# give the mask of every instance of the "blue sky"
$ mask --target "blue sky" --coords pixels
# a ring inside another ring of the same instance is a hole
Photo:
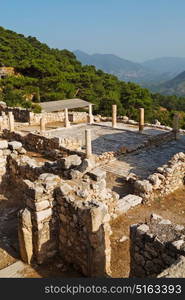
[[[36,36],[39,40],[46,43],[50,46],[56,48],[74,50],[79,49],[89,53],[111,53],[135,61],[142,61],[156,57],[171,56],[185,57],[185,0],[29,0],[8,0],[6,1],[0,0],[0,26],[7,28],[26,35]]]

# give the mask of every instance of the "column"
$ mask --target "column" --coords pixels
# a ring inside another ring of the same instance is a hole
[[[44,132],[46,128],[45,119],[43,115],[40,120],[40,131],[43,132]]]
[[[144,128],[144,108],[139,108],[139,131],[142,132]]]
[[[117,105],[112,105],[112,127],[115,128],[116,128],[117,122]]]
[[[69,109],[65,108],[65,126],[66,128],[70,127],[70,123],[68,117],[68,110]]]
[[[15,131],[14,126],[14,117],[12,112],[10,112],[12,111],[8,112],[9,122],[9,128],[10,132],[11,132]]]
[[[179,127],[179,114],[177,113],[175,113],[173,119],[173,130],[175,137],[176,141],[178,139]]]
[[[85,136],[86,152],[86,157],[89,158],[92,156],[92,151],[91,136],[91,129],[86,129],[85,132]]]
[[[89,109],[88,122],[90,124],[92,124],[94,120],[93,119],[92,108],[92,104],[89,104]]]

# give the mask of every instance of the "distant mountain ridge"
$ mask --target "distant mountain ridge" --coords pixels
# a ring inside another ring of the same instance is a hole
[[[157,72],[152,70],[150,70],[150,68],[142,66],[142,64],[141,64],[124,59],[112,54],[94,54],[90,55],[82,51],[78,50],[77,50],[73,52],[76,56],[79,61],[84,65],[94,65],[97,69],[101,69],[106,72],[115,75],[119,77],[119,79],[126,81],[131,81],[142,84],[143,83],[148,82],[159,81],[164,80],[163,76]]]
[[[152,69],[150,70],[155,70],[156,72],[165,74],[165,73],[172,78],[173,78],[185,70],[185,57],[160,57],[162,58],[151,59],[153,60],[148,60],[142,63],[142,66],[145,67]]]
[[[115,55],[111,54],[98,54],[98,53],[90,55],[77,49],[74,53],[79,61],[84,65],[94,65],[97,69],[101,69],[106,72],[113,74],[117,76],[122,80],[127,81],[132,81],[140,84],[147,87],[158,84],[170,80],[178,74],[185,70],[185,58],[165,57],[146,61],[142,63],[133,62],[129,60],[121,58]]]

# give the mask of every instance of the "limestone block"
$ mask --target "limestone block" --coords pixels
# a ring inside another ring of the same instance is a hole
[[[21,148],[22,147],[22,143],[15,141],[11,141],[13,142],[8,142],[8,145],[9,149],[13,150],[17,150]]]
[[[36,211],[40,211],[45,209],[49,207],[50,205],[49,201],[45,200],[44,201],[36,202],[35,203],[35,209]]]
[[[140,224],[142,225],[138,226],[137,230],[139,230],[141,232],[145,233],[149,231],[149,226],[145,224]]]
[[[94,232],[98,231],[101,225],[104,221],[105,215],[107,215],[107,206],[105,204],[101,203],[99,207],[95,207],[91,209],[92,225],[92,232]]]
[[[8,147],[8,142],[5,140],[1,140],[0,143],[0,149],[7,149]]]
[[[155,189],[159,188],[161,184],[161,180],[159,178],[158,174],[153,174],[149,176],[148,179],[152,184],[153,185]]]
[[[60,160],[59,163],[61,168],[66,169],[70,169],[72,167],[79,166],[81,163],[82,162],[80,156],[76,155],[71,155],[67,157]]]
[[[62,183],[62,184],[59,188],[59,190],[62,196],[66,196],[67,195],[73,190],[71,186],[66,183]]]
[[[3,151],[3,155],[6,156],[10,155],[11,154],[11,150],[7,149],[4,149]],[[2,150],[1,149],[1,151],[2,151]]]
[[[91,159],[86,159],[88,158],[84,159],[82,163],[79,167],[78,170],[81,172],[86,172],[90,170],[94,167],[95,167],[95,162]]]
[[[37,212],[36,213],[36,219],[38,223],[43,221],[51,217],[52,213],[52,209],[50,208],[45,210]]]
[[[100,168],[95,168],[97,169],[91,170],[92,171],[87,174],[92,178],[92,179],[96,181],[100,181],[101,179],[105,179],[106,177],[106,171],[101,170]]]
[[[19,154],[26,154],[28,152],[22,147],[18,149],[17,149]]]
[[[179,240],[172,242],[172,244],[176,249],[180,250],[182,245],[184,245],[185,243],[185,241],[181,239],[182,240]]]
[[[134,183],[134,187],[137,191],[145,193],[149,193],[152,192],[152,186],[149,182],[148,180],[139,180]]]
[[[137,205],[141,204],[142,200],[142,198],[138,196],[130,194],[126,196],[121,199],[120,198],[117,202],[117,206],[115,210],[115,211],[118,215],[124,213],[125,213],[131,208]]]
[[[23,261],[29,264],[30,264],[33,254],[32,232],[32,226],[31,215],[30,211],[26,208],[24,210],[20,211],[19,216],[18,234],[19,240],[19,245],[21,257]]]

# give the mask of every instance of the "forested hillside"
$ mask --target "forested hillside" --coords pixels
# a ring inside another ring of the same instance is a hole
[[[106,115],[111,115],[111,107],[114,103],[118,105],[118,114],[126,114],[131,118],[137,119],[138,115],[137,109],[142,106],[146,109],[146,121],[152,121],[157,118],[161,122],[170,125],[174,111],[179,108],[185,107],[185,98],[176,98],[181,105],[177,107],[174,102],[174,97],[157,95],[153,95],[147,90],[134,83],[120,81],[117,77],[106,73],[100,70],[96,70],[94,66],[82,66],[73,53],[66,50],[51,49],[47,45],[40,42],[35,37],[25,37],[22,35],[0,27],[0,66],[15,67],[15,75],[0,79],[0,101],[5,101],[8,105],[15,106],[29,107],[38,113],[39,109],[38,101],[49,101],[77,97],[95,103],[94,112]],[[160,106],[168,103],[168,111],[161,110]],[[182,112],[182,126],[184,122],[184,116]],[[169,106],[172,102],[172,107]],[[29,100],[30,94],[32,96]]]
[[[161,93],[165,95],[169,95],[176,94],[178,96],[185,96],[185,71],[184,71],[178,75],[174,78],[173,79],[166,82],[153,88],[154,92],[156,88],[160,93]]]

